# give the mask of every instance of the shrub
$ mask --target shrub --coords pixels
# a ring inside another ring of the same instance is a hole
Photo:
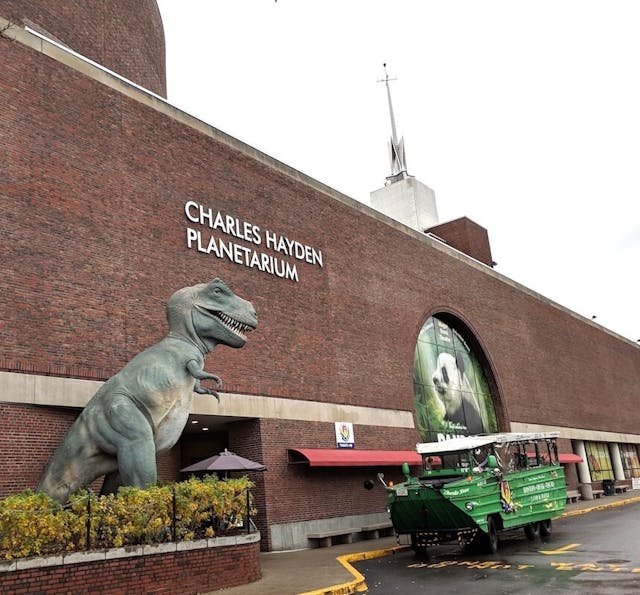
[[[0,500],[0,555],[8,559],[35,555],[60,553],[86,549],[87,545],[94,548],[117,547],[224,535],[236,529],[247,513],[247,492],[254,484],[247,478],[220,480],[213,475],[199,479],[193,478],[179,483],[142,489],[129,487],[121,488],[116,495],[97,496],[89,491],[75,493],[64,507],[45,494],[28,491]],[[256,513],[250,499],[250,517]]]

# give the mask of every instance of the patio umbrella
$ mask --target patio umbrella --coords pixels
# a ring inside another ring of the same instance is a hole
[[[180,472],[203,472],[248,471],[265,471],[267,467],[260,463],[247,459],[225,449],[223,452],[203,460],[181,469]]]

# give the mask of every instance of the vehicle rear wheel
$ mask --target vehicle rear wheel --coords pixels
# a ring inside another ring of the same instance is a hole
[[[551,519],[547,519],[545,520],[540,522],[539,525],[540,529],[540,533],[542,537],[547,537],[551,535],[552,530],[552,526]]]
[[[534,541],[539,533],[540,531],[540,527],[539,523],[535,522],[524,526],[524,532],[526,536],[529,541]]]
[[[493,554],[497,553],[498,549],[498,541],[497,528],[496,523],[492,516],[487,519],[487,533],[485,537],[485,548],[488,553]]]

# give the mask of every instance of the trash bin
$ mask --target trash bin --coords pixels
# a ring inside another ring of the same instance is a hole
[[[615,480],[609,479],[604,479],[603,482],[603,487],[604,495],[607,496],[615,495]]]

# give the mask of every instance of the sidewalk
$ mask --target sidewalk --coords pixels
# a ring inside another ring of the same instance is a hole
[[[357,572],[347,562],[343,564],[338,557],[362,554],[362,559],[390,554],[392,549],[398,546],[395,536],[373,540],[360,541],[351,544],[337,545],[327,548],[318,548],[294,551],[260,553],[260,560],[262,571],[262,579],[250,584],[216,591],[208,595],[295,595],[311,592],[315,595],[345,595],[358,592],[357,587],[363,583]],[[604,497],[599,499],[568,504],[562,518],[615,506],[620,506],[634,502],[640,502],[640,491],[633,491]]]

